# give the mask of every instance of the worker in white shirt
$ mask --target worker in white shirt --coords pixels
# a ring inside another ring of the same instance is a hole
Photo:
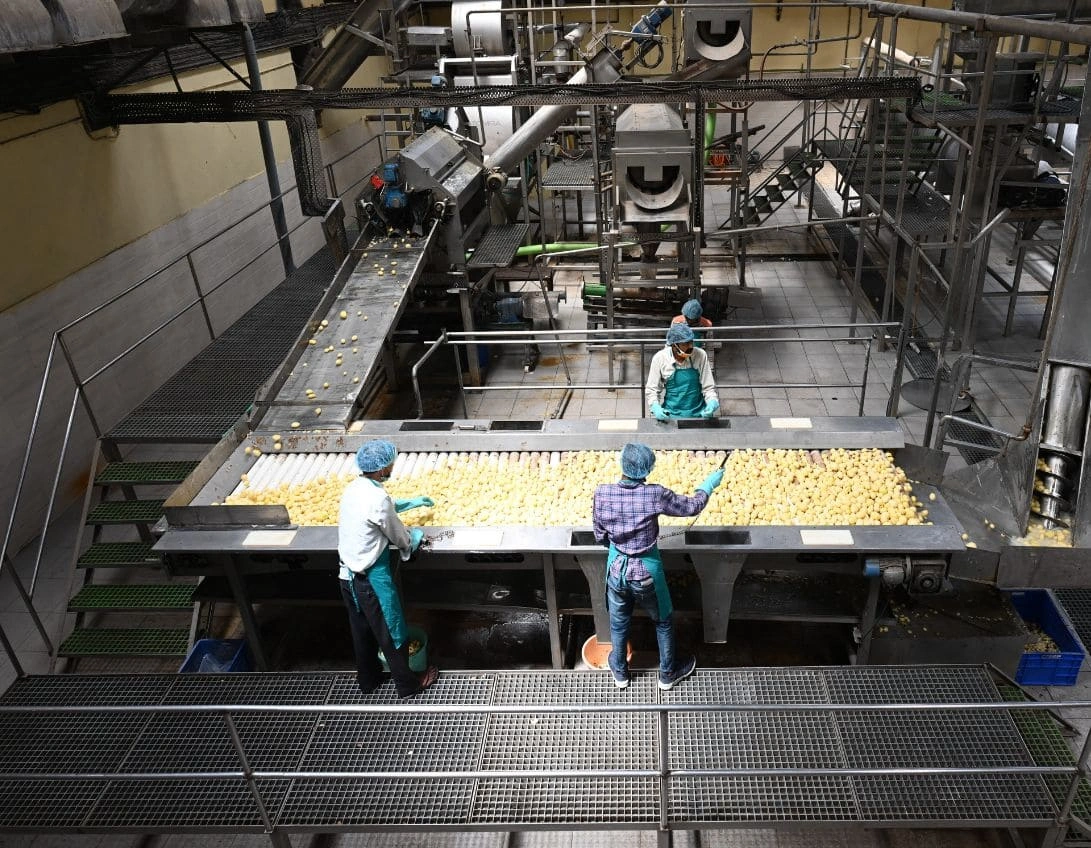
[[[645,389],[645,398],[651,414],[662,422],[672,418],[714,417],[719,408],[719,402],[708,356],[703,349],[695,347],[694,331],[686,323],[672,323],[667,333],[666,346],[653,356]]]

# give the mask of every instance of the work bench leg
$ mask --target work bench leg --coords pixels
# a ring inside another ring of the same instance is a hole
[[[877,618],[880,589],[880,577],[874,577],[869,579],[868,595],[863,612],[860,624],[861,639],[857,654],[857,665],[864,665],[868,664],[874,629]]]
[[[673,831],[669,830],[658,830],[657,848],[672,848],[673,844]]]
[[[605,571],[605,553],[598,556],[593,555],[587,556],[582,555],[577,558],[581,569],[588,583],[597,639],[601,642],[608,643],[611,638],[610,621],[605,596],[606,592]]]
[[[701,595],[703,626],[703,638],[706,643],[725,643],[726,639],[733,596],[734,585],[746,559],[745,555],[700,554],[692,552],[693,565],[701,583]]]
[[[564,652],[561,642],[554,562],[553,556],[545,553],[543,560],[544,587],[547,610],[547,623],[549,635],[552,668],[561,670],[564,666]]]
[[[226,576],[234,597],[241,618],[251,654],[258,671],[268,671],[269,667],[262,643],[259,628],[245,583],[242,578],[233,556],[226,567]]]
[[[274,830],[268,834],[271,840],[272,845],[276,848],[292,848],[292,844],[289,835],[280,830]]]

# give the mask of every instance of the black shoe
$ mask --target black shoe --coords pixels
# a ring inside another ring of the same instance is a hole
[[[685,660],[680,662],[676,662],[671,672],[667,675],[660,673],[658,680],[658,688],[665,691],[670,690],[678,683],[693,674],[696,668],[696,658],[691,656]]]

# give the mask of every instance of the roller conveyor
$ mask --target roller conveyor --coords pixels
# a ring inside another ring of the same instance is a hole
[[[394,713],[276,712],[276,706],[392,705],[398,702],[389,683],[365,698],[345,673],[200,675],[123,677],[37,676],[22,678],[2,697],[0,718],[6,742],[0,757],[0,831],[203,832],[262,831],[261,817],[244,781],[226,724],[218,713],[42,713],[47,706],[252,705],[267,709],[232,714],[274,829],[301,832],[451,829],[465,831],[601,828],[657,829],[662,815],[668,829],[761,827],[784,823],[840,823],[867,826],[1051,826],[1055,803],[1040,774],[1003,772],[1035,765],[1009,711],[998,709],[859,712],[851,710],[667,711],[667,738],[660,741],[656,712],[625,710],[642,705],[819,705],[996,703],[1002,700],[984,668],[963,666],[703,669],[675,691],[658,692],[652,673],[637,673],[629,690],[618,692],[606,672],[446,672],[432,689]],[[795,769],[972,768],[998,771],[953,775],[780,775],[775,771]],[[561,707],[556,713],[459,712],[462,707]],[[336,777],[285,778],[297,772],[342,772]],[[169,772],[189,772],[185,779],[135,779]],[[660,795],[659,768],[670,776],[665,797]],[[450,713],[413,711],[435,705],[455,707]],[[581,712],[584,705],[614,706],[611,712]],[[774,774],[738,775],[739,769],[768,769]],[[675,771],[710,769],[713,774],[683,776]],[[446,772],[449,777],[428,780],[420,772]],[[212,770],[240,776],[199,777]]]
[[[315,321],[273,382],[275,389],[261,422],[263,428],[288,434],[297,429],[345,431],[357,408],[360,398],[383,365],[384,347],[405,310],[408,296],[420,278],[435,232],[434,226],[423,238],[382,237],[356,249],[333,283],[334,296],[324,299],[325,310],[315,315]]]
[[[411,486],[415,470],[442,463],[454,453],[484,458],[479,495],[488,499],[490,474],[511,479],[501,468],[501,459],[533,468],[573,450],[615,452],[628,440],[644,441],[657,450],[694,453],[694,461],[716,464],[709,455],[742,448],[880,448],[913,455],[897,422],[886,418],[769,419],[751,418],[661,424],[652,420],[584,421],[364,421],[350,433],[249,434],[244,444],[218,446],[219,466],[210,462],[193,474],[164,507],[169,526],[155,546],[172,575],[227,577],[253,646],[259,636],[242,575],[268,575],[295,569],[331,571],[336,567],[337,503],[344,478],[353,474],[354,451],[367,439],[392,438],[400,452],[391,486],[403,475]],[[662,527],[659,544],[666,570],[697,574],[705,642],[725,642],[736,579],[744,572],[787,571],[848,576],[866,586],[865,569],[917,559],[936,589],[946,571],[948,555],[964,549],[960,525],[934,486],[914,483],[914,494],[927,505],[929,523],[902,524],[850,521],[841,526],[786,520],[782,522],[725,521]],[[532,523],[512,517],[506,520],[425,521],[426,550],[406,567],[432,577],[438,587],[457,579],[490,581],[497,571],[528,571],[544,593],[553,666],[563,667],[559,622],[562,613],[593,613],[600,640],[609,634],[604,582],[605,551],[591,533],[591,490],[568,491],[556,481],[563,503]],[[251,489],[271,489],[282,483],[311,481],[319,488],[301,497],[314,511],[294,524],[280,498],[223,504],[244,478]],[[590,602],[561,598],[559,572],[582,572]],[[869,592],[856,620],[869,633],[879,592]],[[818,604],[814,620],[845,622],[845,611],[830,616],[828,604]],[[443,491],[415,491],[396,494],[397,498],[427,493],[437,499],[436,518],[443,516]],[[414,597],[414,601],[460,608],[446,592],[436,598]],[[726,493],[721,507],[705,516],[728,515]],[[683,482],[691,488],[701,477]]]

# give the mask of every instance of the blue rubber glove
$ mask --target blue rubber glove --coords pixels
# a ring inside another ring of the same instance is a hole
[[[409,528],[411,553],[415,552],[419,549],[424,538],[424,531],[419,528]]]
[[[426,496],[420,496],[410,499],[396,499],[394,502],[396,512],[400,513],[407,510],[422,507],[430,507],[434,506],[434,501],[430,498]]]
[[[653,402],[650,406],[651,413],[658,421],[667,421],[670,416],[658,402]]]
[[[704,418],[709,418],[713,417],[720,407],[719,401],[716,399],[712,399],[707,402],[699,415]]]
[[[722,483],[724,473],[723,469],[717,469],[708,476],[696,489],[704,491],[709,495]]]

